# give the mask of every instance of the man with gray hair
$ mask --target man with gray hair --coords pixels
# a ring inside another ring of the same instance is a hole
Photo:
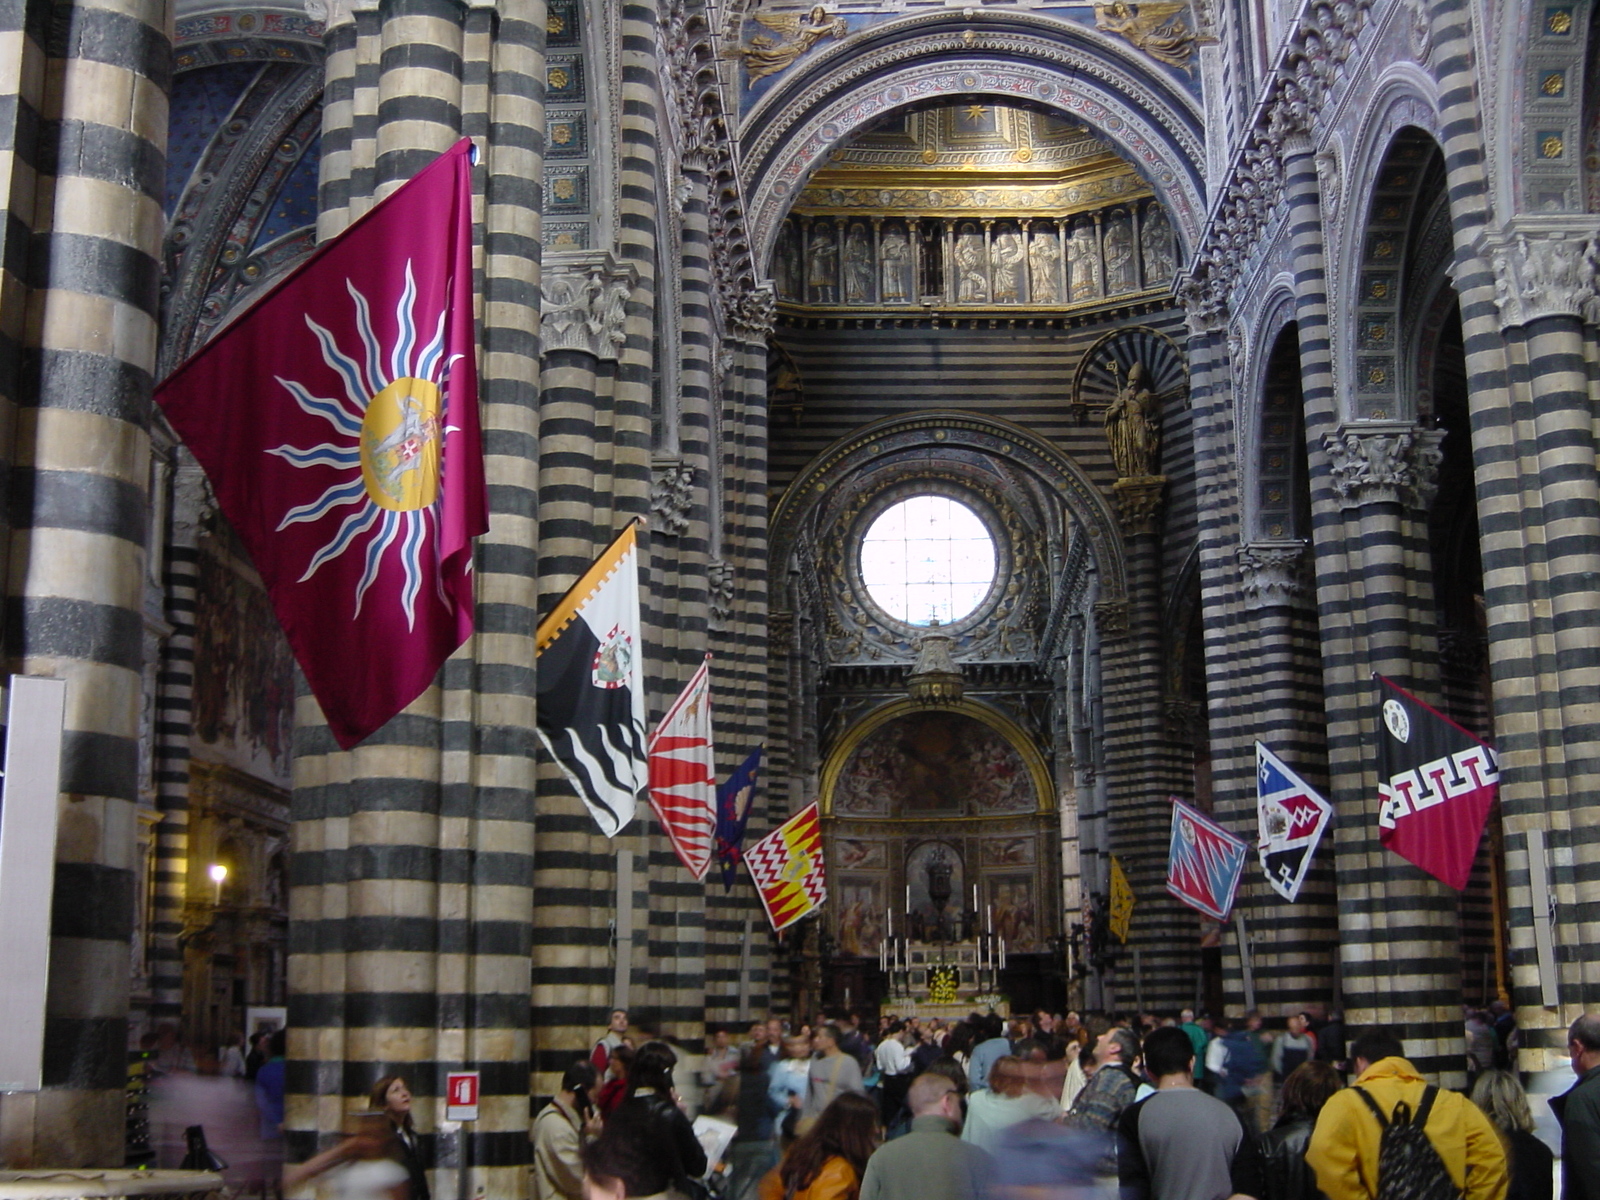
[[[1118,1027],[1108,1030],[1099,1037],[1094,1050],[1095,1069],[1090,1079],[1074,1099],[1063,1123],[1071,1128],[1104,1136],[1106,1145],[1099,1168],[1101,1175],[1114,1176],[1117,1171],[1117,1153],[1114,1132],[1124,1110],[1135,1100],[1140,1081],[1134,1070],[1140,1051],[1140,1040],[1130,1029]]]
[[[944,1075],[929,1073],[918,1076],[907,1091],[906,1103],[912,1114],[911,1131],[880,1146],[868,1161],[859,1193],[859,1200],[979,1200],[994,1163],[985,1151],[960,1139],[961,1100],[952,1081]]]
[[[1550,1099],[1549,1104],[1563,1128],[1563,1200],[1600,1200],[1600,1013],[1586,1013],[1575,1021],[1569,1031],[1569,1054],[1574,1073],[1579,1077],[1577,1084],[1564,1094]]]

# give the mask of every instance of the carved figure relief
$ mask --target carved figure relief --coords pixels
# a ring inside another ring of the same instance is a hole
[[[1099,258],[1095,227],[1089,219],[1080,219],[1074,222],[1068,245],[1068,260],[1070,280],[1070,296],[1073,301],[1081,301],[1095,298],[1102,294],[1099,275]]]
[[[1110,217],[1105,228],[1105,278],[1107,295],[1114,295],[1134,290],[1137,285],[1133,249],[1131,219],[1126,213],[1117,212]]]
[[[798,236],[794,225],[790,222],[785,222],[780,231],[774,258],[774,278],[777,292],[781,298],[792,301],[801,299]]]
[[[1026,253],[1020,236],[1013,228],[1007,227],[996,236],[993,252],[993,296],[995,301],[1015,303],[1021,299],[1020,290],[1023,263]]]
[[[813,226],[807,264],[807,282],[811,300],[820,303],[836,303],[838,294],[837,281],[838,252],[833,229],[830,225],[820,224]]]
[[[1146,384],[1143,363],[1135,362],[1131,367],[1114,400],[1104,415],[1104,428],[1119,478],[1146,478],[1158,474],[1160,443],[1159,415],[1152,392]]]
[[[911,289],[911,246],[905,234],[898,227],[892,227],[883,234],[880,249],[882,258],[881,269],[881,296],[884,303],[903,303],[909,301]]]
[[[1187,4],[1181,0],[1143,0],[1137,3],[1112,0],[1112,3],[1095,3],[1095,19],[1097,28],[1124,38],[1135,47],[1161,62],[1180,68],[1187,68],[1192,55],[1194,36],[1186,21]]]
[[[983,236],[971,222],[961,225],[961,232],[957,239],[955,253],[958,281],[957,300],[964,303],[977,303],[987,301],[989,297],[988,281],[985,276]]]
[[[751,82],[782,72],[821,41],[844,36],[848,31],[847,22],[841,17],[830,17],[822,5],[816,5],[807,13],[776,13],[756,12],[749,15],[777,37],[757,33],[739,49]]]
[[[1176,270],[1176,264],[1171,227],[1163,209],[1158,205],[1152,204],[1145,210],[1141,230],[1141,251],[1143,260],[1144,278],[1146,287],[1154,287],[1169,284]]]
[[[866,304],[872,300],[873,273],[872,248],[865,224],[858,222],[851,226],[846,238],[844,263],[845,271],[845,303],[850,304]]]
[[[1046,229],[1034,232],[1030,240],[1028,252],[1030,277],[1029,281],[1031,301],[1037,305],[1060,303],[1060,290],[1058,282],[1059,245],[1055,231]]]

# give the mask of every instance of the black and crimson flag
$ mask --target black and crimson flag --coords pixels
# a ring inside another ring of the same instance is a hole
[[[1490,809],[1497,796],[1499,775],[1496,754],[1486,743],[1382,676],[1374,676],[1381,685],[1378,727],[1379,834],[1382,844],[1458,891],[1465,889]]]

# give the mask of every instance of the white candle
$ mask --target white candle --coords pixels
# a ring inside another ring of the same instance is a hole
[[[892,908],[886,908],[886,935],[893,936]]]
[[[978,908],[978,886],[974,883],[972,890],[972,908],[975,916]]]
[[[912,910],[911,905],[911,887],[908,883],[906,886],[906,896],[905,913],[909,916]]]
[[[1006,955],[1005,943],[1002,936],[999,940],[999,953],[1000,969],[1005,969]]]
[[[993,935],[992,912],[992,905],[985,905],[986,915],[986,932]]]

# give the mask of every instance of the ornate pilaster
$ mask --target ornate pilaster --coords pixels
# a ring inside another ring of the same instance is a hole
[[[1290,604],[1307,594],[1306,565],[1306,542],[1300,538],[1274,541],[1260,541],[1241,545],[1238,552],[1243,594],[1247,607],[1254,608]]]
[[[707,564],[709,624],[713,630],[724,630],[733,611],[735,595],[735,574],[733,564],[721,559],[713,558]]]
[[[1364,422],[1359,425],[1346,425],[1324,436],[1323,446],[1331,461],[1334,489],[1342,508],[1355,508],[1374,503],[1398,503],[1426,511],[1436,490],[1438,469],[1444,455],[1440,447],[1444,432],[1405,424]]]
[[[614,259],[609,252],[553,255],[546,262],[546,273],[543,278],[541,330],[544,350],[576,350],[589,353],[600,360],[617,360],[625,340],[626,305],[637,279],[637,269]]]

